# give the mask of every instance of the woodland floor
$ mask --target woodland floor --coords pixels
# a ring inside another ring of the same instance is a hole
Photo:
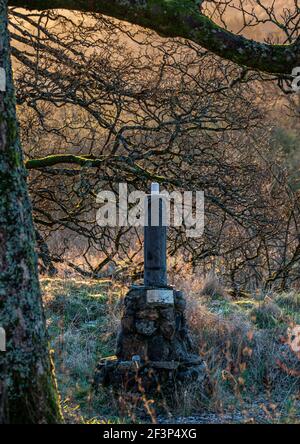
[[[300,423],[300,359],[291,351],[288,342],[288,329],[300,324],[300,295],[296,293],[267,295],[256,294],[249,298],[232,299],[225,292],[208,296],[193,289],[189,296],[187,317],[189,321],[193,340],[201,355],[207,361],[209,377],[213,388],[210,398],[205,400],[196,398],[194,387],[187,387],[178,404],[173,406],[163,415],[157,415],[156,421],[160,423]],[[120,417],[116,406],[109,395],[102,391],[96,396],[91,387],[94,369],[98,360],[114,354],[116,337],[121,313],[122,299],[126,293],[126,287],[108,280],[98,281],[73,279],[43,278],[42,282],[48,329],[55,360],[57,378],[66,422],[77,423],[120,423],[143,422],[141,418],[134,417],[130,414]]]

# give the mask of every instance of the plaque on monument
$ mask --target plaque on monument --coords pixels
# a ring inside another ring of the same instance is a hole
[[[156,288],[158,289],[153,289],[147,290],[147,296],[146,296],[148,305],[149,304],[163,304],[167,305],[174,304],[174,297],[173,290],[162,288]]]

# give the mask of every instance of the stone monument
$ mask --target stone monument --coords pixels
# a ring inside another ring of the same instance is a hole
[[[187,384],[193,381],[203,383],[205,372],[204,364],[201,358],[193,352],[193,348],[189,336],[185,315],[186,302],[183,294],[167,284],[167,231],[164,196],[159,193],[159,184],[152,184],[151,193],[146,199],[144,237],[144,285],[131,287],[124,300],[124,308],[119,335],[117,341],[116,356],[100,360],[96,370],[94,382],[96,386],[111,386],[117,395],[121,393],[140,395],[156,399],[163,392],[165,397],[174,394],[174,390],[178,385]]]

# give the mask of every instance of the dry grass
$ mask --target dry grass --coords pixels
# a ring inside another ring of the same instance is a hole
[[[205,296],[208,296],[214,299],[222,298],[223,299],[229,299],[223,284],[222,283],[220,279],[215,273],[211,272],[204,278],[203,285],[201,290],[201,294]]]
[[[289,292],[291,293],[285,293],[278,295],[275,299],[276,302],[281,308],[290,310],[293,312],[300,313],[300,294],[293,292]]]
[[[114,409],[110,400],[98,399],[91,389],[91,382],[98,358],[114,354],[116,337],[121,315],[121,299],[126,289],[109,281],[101,281],[54,279],[42,279],[42,284],[48,329],[51,339],[51,345],[54,350],[57,377],[65,413],[68,420],[85,421],[96,418],[100,421],[116,421],[119,413]],[[106,402],[108,408],[99,408],[99,405],[104,407]]]
[[[260,301],[255,298],[247,300],[230,300],[226,297],[214,298],[212,294],[227,295],[222,286],[218,290],[217,280],[210,278],[210,283],[185,268],[171,276],[176,287],[183,289],[188,297],[187,314],[193,342],[199,353],[206,361],[210,392],[208,397],[199,396],[199,388],[192,385],[181,388],[176,405],[170,407],[170,414],[182,416],[206,411],[222,413],[234,410],[249,412],[249,405],[254,406],[272,421],[294,422],[299,412],[296,407],[299,394],[300,361],[291,350],[286,340],[288,327],[300,323],[299,295],[269,295]],[[115,354],[115,343],[121,312],[122,299],[126,292],[126,287],[108,280],[102,281],[54,279],[42,279],[48,327],[52,346],[55,351],[56,370],[66,418],[71,422],[117,422],[132,421],[130,417],[120,419],[118,411],[112,399],[103,392],[96,397],[91,390],[91,380],[96,363],[99,358]],[[212,293],[203,290],[207,283],[207,288],[213,288]]]
[[[214,301],[207,305],[207,300],[189,301],[187,314],[193,337],[194,344],[198,346],[199,353],[206,359],[212,389],[208,407],[214,410],[222,411],[236,405],[242,406],[254,397],[259,397],[277,403],[283,413],[285,404],[294,396],[299,396],[299,380],[300,372],[296,377],[294,371],[300,371],[299,359],[291,350],[287,342],[287,329],[291,320],[275,303],[268,300],[254,308],[249,308],[256,303],[242,304],[243,308],[237,302],[224,302],[216,305]]]
[[[265,329],[275,327],[281,320],[284,321],[284,316],[282,311],[278,305],[272,301],[267,299],[257,306],[252,309],[250,313],[250,317],[253,323],[255,323],[258,328]]]

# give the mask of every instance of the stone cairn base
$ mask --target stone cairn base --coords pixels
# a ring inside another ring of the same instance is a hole
[[[192,347],[184,314],[186,305],[184,295],[170,287],[160,289],[142,286],[136,286],[131,288],[124,300],[124,312],[121,322],[121,327],[117,342],[116,356],[100,360],[97,366],[94,379],[94,385],[97,391],[99,386],[111,388],[116,399],[133,403],[137,405],[140,401],[145,404],[151,399],[155,409],[159,411],[159,406],[169,400],[171,405],[180,387],[185,386],[193,382],[197,384],[199,392],[203,391],[206,377],[205,364],[199,356],[192,353]]]

